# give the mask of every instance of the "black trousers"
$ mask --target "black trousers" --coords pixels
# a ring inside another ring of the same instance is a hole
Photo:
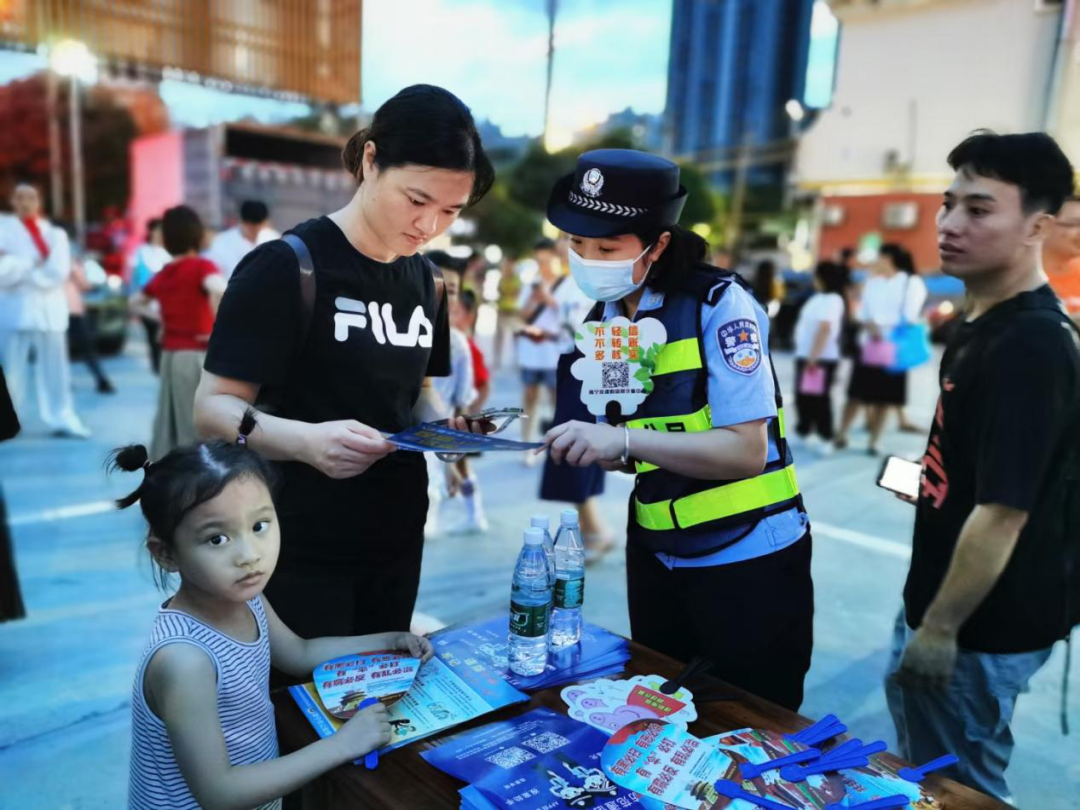
[[[803,438],[814,432],[826,441],[832,441],[834,434],[834,424],[831,393],[838,365],[837,361],[822,361],[818,363],[825,373],[825,392],[820,395],[809,395],[800,393],[797,388],[807,364],[805,359],[796,359],[796,394],[795,401],[797,417],[795,432]]]
[[[810,569],[812,542],[809,533],[794,545],[764,557],[716,567],[667,569],[654,554],[631,542],[627,548],[627,571],[631,635],[634,640],[686,663],[697,654],[714,663],[708,673],[796,712],[803,700],[803,682],[810,665],[813,641],[814,596]]]
[[[6,507],[2,490],[0,490],[0,622],[22,618],[26,615],[21,593],[17,571],[15,564],[13,546],[7,522]]]
[[[94,338],[93,330],[86,315],[70,315],[69,320],[69,332],[80,357],[85,363],[93,375],[98,386],[100,387],[110,384],[99,363]]]
[[[154,374],[160,374],[160,367],[162,348],[159,338],[159,334],[161,330],[161,323],[157,320],[147,317],[139,317],[142,323],[146,332],[151,364]]]
[[[362,561],[346,563],[307,559],[283,554],[266,589],[267,598],[281,619],[302,638],[355,635],[409,629],[419,587],[423,547],[423,530],[414,536],[403,536],[367,551]],[[288,536],[290,527],[282,520],[283,535]]]

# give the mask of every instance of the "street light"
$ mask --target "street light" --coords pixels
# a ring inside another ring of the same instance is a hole
[[[50,49],[50,67],[55,74],[70,79],[69,106],[69,128],[71,148],[72,198],[77,245],[81,248],[85,243],[86,222],[79,86],[80,80],[90,85],[97,80],[97,61],[84,43],[70,39],[59,42]]]

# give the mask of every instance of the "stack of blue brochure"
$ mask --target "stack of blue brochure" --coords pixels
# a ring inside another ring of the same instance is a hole
[[[524,677],[510,672],[508,665],[508,638],[509,616],[505,613],[493,618],[449,627],[431,636],[436,655],[448,664],[455,667],[461,664],[478,672],[489,670],[499,673],[511,685],[519,690],[530,691],[621,673],[630,656],[627,639],[586,622],[583,628],[581,640],[576,644],[551,652],[544,672],[536,676]]]
[[[424,759],[447,774],[470,784],[460,791],[461,807],[470,810],[495,810],[512,806],[516,810],[541,810],[554,807],[602,808],[607,801],[620,808],[652,808],[660,805],[612,783],[600,767],[600,753],[608,739],[604,733],[550,709],[538,708],[509,720],[497,722],[450,737],[433,749],[421,752]]]

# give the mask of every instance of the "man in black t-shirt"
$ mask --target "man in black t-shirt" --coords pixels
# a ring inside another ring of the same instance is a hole
[[[920,763],[953,752],[962,760],[948,775],[1008,802],[1011,797],[1004,775],[1013,747],[1009,725],[1018,694],[1049,656],[1052,644],[1068,633],[1067,590],[1061,539],[1049,529],[1061,508],[1060,482],[1080,425],[1080,349],[1074,332],[1039,266],[1042,231],[1072,190],[1072,166],[1053,140],[1042,133],[1008,136],[980,133],[965,140],[948,157],[956,175],[937,218],[943,271],[964,280],[969,298],[964,320],[944,356],[940,373],[941,393],[924,461],[904,610],[897,623],[886,689],[903,756]]]

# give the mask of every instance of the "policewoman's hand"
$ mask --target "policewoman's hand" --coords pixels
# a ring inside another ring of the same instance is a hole
[[[622,429],[606,424],[596,424],[577,421],[570,421],[554,427],[545,434],[544,440],[553,461],[557,464],[565,462],[573,466],[586,466],[602,461],[617,461],[621,458],[624,448],[624,437]]]
[[[951,678],[955,665],[958,649],[956,635],[924,626],[917,629],[909,641],[902,657],[900,666],[894,677],[898,684],[911,688],[939,691],[945,691]]]
[[[341,420],[310,425],[303,460],[334,480],[353,477],[365,472],[372,464],[397,449],[394,445],[385,440],[377,430],[354,420]]]

